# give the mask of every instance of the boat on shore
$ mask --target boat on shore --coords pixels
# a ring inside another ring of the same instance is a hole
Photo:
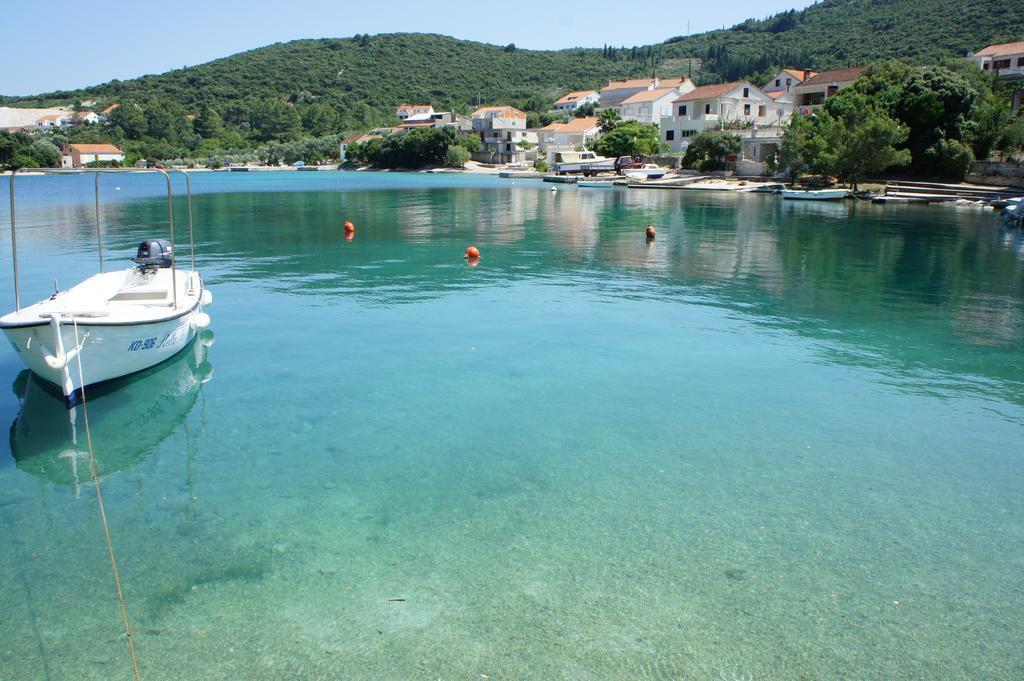
[[[845,189],[796,190],[794,189],[782,189],[782,195],[783,199],[790,200],[828,200],[826,201],[846,199],[849,194],[849,190]]]
[[[634,180],[658,180],[664,177],[668,173],[668,169],[649,163],[643,164],[640,168],[622,169],[622,175]]]
[[[69,405],[77,401],[86,386],[142,371],[174,356],[189,344],[198,330],[209,326],[210,318],[202,309],[212,302],[212,295],[205,287],[195,266],[194,241],[192,232],[190,180],[184,171],[153,169],[47,169],[43,173],[66,175],[94,174],[96,185],[96,227],[100,272],[65,290],[56,289],[49,297],[28,306],[21,306],[18,269],[15,189],[17,173],[11,176],[11,224],[15,310],[0,318],[0,326],[26,366],[39,377],[59,387]],[[132,267],[105,272],[99,205],[99,189],[101,175],[127,172],[159,173],[166,179],[168,207],[169,239],[148,239],[139,245]],[[169,171],[184,174],[188,193],[189,234],[192,268],[180,270],[175,256],[172,185]]]

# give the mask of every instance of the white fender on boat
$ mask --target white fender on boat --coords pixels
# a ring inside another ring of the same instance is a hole
[[[203,329],[208,327],[210,323],[210,316],[205,313],[200,312],[193,314],[191,321],[192,327],[195,329]]]
[[[201,296],[201,304],[205,306],[211,304],[213,299],[212,292],[208,289],[204,289]]]

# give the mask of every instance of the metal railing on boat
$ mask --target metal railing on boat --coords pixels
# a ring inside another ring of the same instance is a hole
[[[24,168],[13,171],[10,177],[10,212],[13,273],[16,310],[20,311],[20,287],[17,251],[15,181],[18,174],[71,175],[85,175],[92,173],[95,177],[95,218],[100,272],[104,272],[103,243],[100,216],[100,176],[107,174],[157,173],[162,174],[166,182],[169,232],[172,253],[174,253],[175,241],[173,206],[173,193],[171,173],[180,174],[185,177],[188,217],[191,269],[195,271],[195,255],[191,188],[189,175],[185,170],[174,168],[169,170],[161,168],[83,168],[79,169],[59,168]],[[176,255],[171,258],[173,305],[177,308],[176,264],[177,260]]]

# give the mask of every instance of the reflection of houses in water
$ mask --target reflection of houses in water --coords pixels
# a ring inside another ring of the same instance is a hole
[[[540,199],[538,218],[538,227],[546,231],[549,238],[563,249],[562,255],[574,259],[584,259],[593,256],[601,239],[600,230],[602,214],[617,205],[619,189],[599,189],[591,190],[572,188],[565,188],[555,192],[549,191],[534,192]]]
[[[1003,346],[1019,344],[1024,336],[1024,312],[1021,302],[1010,296],[991,294],[977,294],[969,298],[953,311],[954,333],[968,342],[976,345],[991,346]]]
[[[212,377],[212,368],[206,358],[208,348],[213,342],[212,332],[200,333],[192,344],[167,361],[143,372],[90,387],[87,396],[90,432],[99,474],[103,476],[134,467],[183,423],[193,407],[200,392],[200,386]],[[10,447],[19,469],[57,484],[72,486],[77,494],[90,477],[83,409],[81,405],[68,409],[60,392],[25,369],[16,379],[15,389],[22,406],[10,430]]]
[[[489,244],[506,244],[521,240],[525,235],[524,223],[536,217],[538,198],[536,191],[511,188],[507,191],[483,192],[472,189],[465,190],[454,189],[407,192],[396,209],[396,220],[399,233],[408,240],[423,241],[440,234],[452,233],[470,224],[479,235],[486,236]]]

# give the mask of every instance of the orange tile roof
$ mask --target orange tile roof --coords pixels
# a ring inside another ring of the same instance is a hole
[[[39,120],[57,120],[64,117],[64,114],[45,114],[47,115],[40,116]]]
[[[637,93],[624,100],[622,104],[635,104],[655,101],[677,91],[675,87],[665,87],[652,90],[644,90]]]
[[[583,133],[599,125],[598,117],[582,117],[573,119],[567,123],[553,123],[538,130],[541,131],[565,133]]]
[[[713,99],[725,96],[730,92],[743,85],[748,83],[748,81],[734,81],[732,82],[700,86],[672,101],[679,102]]]
[[[490,106],[488,107],[482,107],[473,112],[470,116],[475,117],[482,116],[492,112],[497,113],[506,113],[510,115],[501,115],[500,117],[525,118],[526,114],[510,106]]]
[[[629,79],[618,81],[612,81],[600,90],[602,92],[628,88],[643,88],[650,87],[652,83],[652,79]]]
[[[104,153],[111,154],[118,154],[123,153],[122,149],[112,144],[71,144],[69,146],[71,150],[81,153],[92,154]]]
[[[975,53],[975,56],[1003,56],[1024,53],[1024,41],[1019,41],[1010,43],[990,45]]]
[[[679,77],[677,78],[671,78],[659,79],[659,87],[678,87],[690,80],[688,77]]]
[[[803,81],[804,75],[804,70],[788,68],[784,68],[783,71]],[[810,71],[809,78],[815,77],[819,73]]]
[[[569,103],[584,98],[588,95],[593,94],[597,95],[597,92],[593,90],[588,90],[586,91],[580,91],[570,92],[556,101],[555,104]]]
[[[857,79],[866,69],[866,67],[855,67],[852,68],[833,70],[822,72],[811,78],[797,85],[798,87],[813,86],[821,86],[836,83],[851,82]]]
[[[109,113],[120,106],[120,104],[116,103],[114,103],[109,106],[100,113],[104,114],[108,114]]]

